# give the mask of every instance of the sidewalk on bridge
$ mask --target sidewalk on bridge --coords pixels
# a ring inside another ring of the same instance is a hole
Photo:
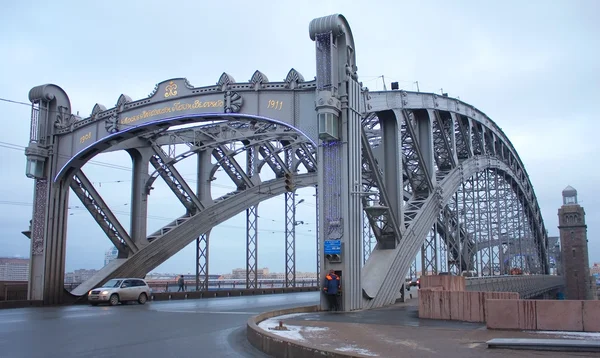
[[[352,354],[358,357],[446,357],[477,358],[482,356],[499,357],[511,356],[528,357],[564,357],[568,355],[574,357],[597,357],[599,353],[530,351],[502,349],[488,349],[486,342],[494,338],[543,338],[550,339],[566,338],[559,335],[518,331],[508,331],[488,330],[484,324],[464,322],[418,319],[418,299],[413,299],[406,303],[399,303],[385,308],[352,312],[322,312],[292,315],[279,319],[275,317],[259,325],[264,329],[274,326],[281,320],[290,331],[269,331],[295,341],[299,344],[308,344],[318,347]]]

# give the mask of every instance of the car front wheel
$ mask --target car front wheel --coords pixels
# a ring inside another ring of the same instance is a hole
[[[110,297],[109,302],[111,306],[116,306],[119,302],[119,298],[117,294],[112,294]]]

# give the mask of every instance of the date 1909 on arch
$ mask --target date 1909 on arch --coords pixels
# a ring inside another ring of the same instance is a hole
[[[93,133],[89,132],[80,137],[80,144],[81,144],[85,142],[90,139],[91,139],[92,135],[92,134]]]

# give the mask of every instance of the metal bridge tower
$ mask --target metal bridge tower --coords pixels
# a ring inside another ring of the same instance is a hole
[[[342,15],[336,14],[312,20],[309,26],[310,38],[316,43],[316,105],[319,137],[318,162],[318,186],[321,192],[318,197],[320,230],[319,235],[325,247],[322,257],[321,281],[331,268],[340,274],[343,288],[341,307],[345,312],[362,308],[361,279],[362,247],[362,209],[359,194],[361,187],[361,142],[360,85],[357,81],[354,40],[348,23]],[[321,297],[321,307],[326,308],[325,298]]]

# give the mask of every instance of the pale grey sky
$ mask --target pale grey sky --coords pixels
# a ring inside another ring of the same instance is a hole
[[[231,1],[226,2],[138,1],[108,1],[91,3],[78,1],[23,1],[4,4],[0,19],[0,98],[26,102],[30,87],[53,82],[69,93],[74,111],[86,117],[96,102],[112,107],[122,92],[134,99],[145,98],[159,81],[184,76],[195,86],[213,85],[225,70],[241,83],[248,80],[257,68],[274,81],[283,79],[292,66],[309,79],[315,76],[314,43],[308,38],[308,24],[313,18],[338,12],[347,17],[355,39],[360,80],[372,90],[384,88],[377,76],[384,75],[387,82],[398,81],[401,87],[413,91],[417,80],[421,91],[438,92],[442,90],[481,109],[503,129],[518,151],[530,175],[550,234],[557,235],[557,214],[563,188],[572,184],[579,192],[579,198],[586,211],[591,262],[600,260],[600,194],[596,189],[600,178],[597,155],[600,145],[597,136],[599,126],[594,107],[600,95],[600,27],[596,18],[600,10],[600,2],[591,1],[372,1],[350,6],[347,1]],[[24,176],[25,158],[21,150],[5,144],[28,145],[29,107],[0,101],[0,143],[2,174],[0,178],[0,256],[29,255],[29,242],[21,234],[31,217],[32,181]],[[111,245],[86,211],[74,208],[69,218],[67,270],[102,267],[104,252]],[[277,198],[260,205],[259,264],[280,272],[284,270],[283,199]],[[244,220],[241,215],[212,231],[211,272],[220,274],[245,265]],[[130,174],[125,170],[88,165],[84,169],[108,203],[117,211],[127,210]],[[299,192],[306,201],[298,207],[298,219],[311,224],[297,228],[297,271],[315,270],[314,201],[312,189]],[[180,214],[181,208],[164,184],[156,189],[150,198],[149,231],[159,227]],[[190,246],[159,267],[158,271],[194,272],[194,247]],[[127,167],[131,165],[125,153],[98,156],[94,159]],[[193,167],[182,163],[183,174],[193,173]],[[223,178],[220,189],[226,191],[232,184]],[[81,206],[77,198],[71,194],[70,206]],[[126,225],[128,216],[117,214]]]

